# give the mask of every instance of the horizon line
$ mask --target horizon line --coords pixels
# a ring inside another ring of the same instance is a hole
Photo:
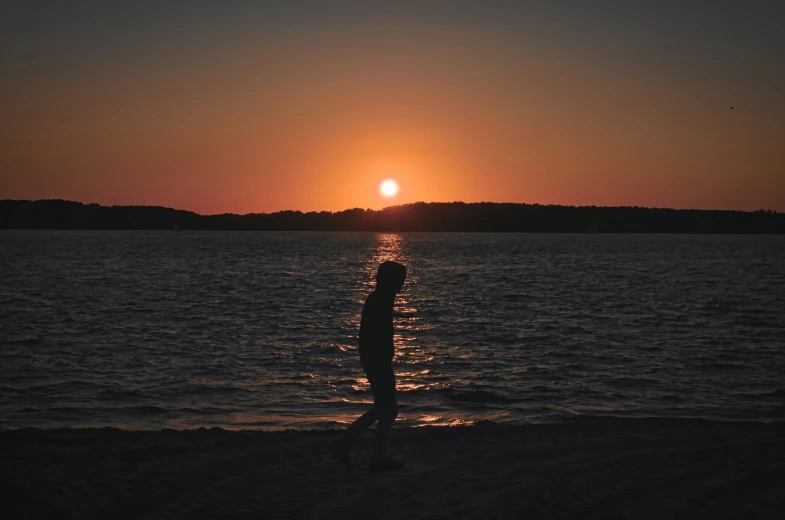
[[[386,206],[379,209],[355,207],[336,211],[322,210],[311,210],[307,211],[295,209],[285,209],[269,212],[234,213],[230,212],[204,214],[193,210],[165,206],[145,204],[131,205],[107,205],[96,202],[85,202],[67,199],[47,198],[49,199],[0,199],[0,203],[10,202],[17,203],[58,202],[80,204],[86,206],[92,205],[109,208],[159,208],[190,213],[204,217],[227,215],[241,216],[256,215],[272,215],[277,213],[292,212],[306,214],[313,213],[317,214],[322,213],[334,214],[357,210],[375,212],[381,212],[395,208],[418,205],[447,205],[452,204],[475,205],[485,204],[531,206],[571,208],[619,208],[657,210],[683,211],[722,212],[753,213],[758,212],[769,212],[775,214],[785,214],[785,213],[769,208],[761,208],[754,210],[728,209],[708,209],[692,207],[686,208],[628,205],[605,206],[585,205],[546,204],[526,202],[504,202],[482,201],[475,202],[455,201],[443,202],[433,201],[429,202],[419,201]]]

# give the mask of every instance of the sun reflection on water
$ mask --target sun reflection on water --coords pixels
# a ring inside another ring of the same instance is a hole
[[[438,426],[442,427],[461,426],[465,426],[474,424],[474,421],[455,418],[453,419],[437,415],[421,415],[415,419],[422,424],[414,424],[413,427],[425,427],[432,426],[430,427]]]
[[[395,349],[394,366],[396,374],[397,388],[402,407],[401,420],[406,423],[424,424],[438,426],[447,426],[461,424],[456,419],[433,414],[422,415],[422,411],[408,413],[406,401],[415,395],[444,387],[444,382],[437,382],[432,379],[431,368],[424,368],[421,363],[431,363],[434,359],[433,353],[429,353],[422,347],[418,336],[431,329],[431,325],[420,316],[417,286],[419,278],[414,262],[407,249],[404,235],[392,233],[376,234],[369,248],[363,267],[363,271],[356,283],[356,301],[361,306],[376,284],[375,277],[379,265],[386,261],[394,261],[407,266],[407,277],[404,287],[396,299],[393,316],[395,333],[393,339]],[[349,386],[355,395],[342,398],[343,403],[356,405],[372,403],[368,380],[362,373],[358,373],[351,378]],[[358,330],[362,309],[358,307],[357,311],[346,324],[354,330]],[[340,349],[350,355],[349,349]]]
[[[366,265],[367,282],[366,287],[366,294],[362,295],[363,300],[375,285],[375,276],[378,266],[385,261],[393,261],[406,265],[408,270],[406,282],[401,292],[396,299],[394,310],[394,318],[395,334],[393,339],[396,353],[394,360],[400,362],[404,357],[407,363],[417,363],[420,356],[413,356],[409,353],[419,352],[419,348],[416,344],[417,339],[413,332],[417,331],[420,319],[417,315],[418,310],[415,303],[416,286],[418,282],[418,275],[412,265],[412,260],[405,246],[405,240],[403,235],[394,233],[384,233],[376,235],[371,254]],[[406,384],[405,376],[399,383],[399,387]]]
[[[385,261],[393,261],[401,263],[405,265],[407,258],[403,246],[404,239],[402,235],[393,233],[383,233],[377,235],[372,260],[372,265],[375,274],[375,267]]]

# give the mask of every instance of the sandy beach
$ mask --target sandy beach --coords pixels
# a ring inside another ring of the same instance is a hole
[[[485,422],[469,427],[400,429],[393,432],[392,450],[408,462],[405,471],[375,475],[366,471],[371,435],[363,436],[354,453],[355,470],[345,470],[329,458],[325,445],[338,434],[330,431],[270,432],[207,430],[135,432],[112,429],[25,429],[0,432],[3,518],[144,519],[245,518],[777,518],[785,512],[785,424],[722,423],[693,420],[604,420],[555,425],[508,426]]]

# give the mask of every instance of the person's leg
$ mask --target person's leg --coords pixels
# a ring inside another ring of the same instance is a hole
[[[359,437],[362,432],[374,424],[379,418],[379,414],[374,406],[364,414],[355,420],[347,429],[343,437],[343,441],[348,444],[352,443]]]
[[[330,443],[330,449],[334,457],[347,466],[351,467],[350,451],[353,443],[363,432],[371,426],[379,419],[379,415],[376,401],[376,397],[378,384],[376,372],[363,365],[363,367],[374,395],[374,406],[364,414],[356,419],[346,430],[341,438]]]
[[[371,472],[379,472],[400,469],[404,467],[403,463],[388,458],[386,454],[388,439],[393,424],[398,414],[394,373],[391,368],[385,371],[378,384],[375,395],[379,417],[376,435],[374,440],[373,453],[370,468]]]
[[[379,404],[377,396],[379,393],[380,383],[384,384],[386,374],[382,371],[376,370],[371,366],[363,365],[363,369],[369,382],[374,399],[374,406],[367,412],[354,421],[347,429],[343,438],[343,442],[350,446],[359,436],[362,432],[374,424],[379,418]]]
[[[341,439],[336,440],[330,443],[330,450],[335,458],[348,467],[352,466],[350,455],[350,450],[353,443],[360,435],[365,430],[378,420],[379,414],[374,407],[354,421],[347,429]]]
[[[378,461],[386,458],[386,449],[390,431],[398,413],[398,409],[394,409],[390,410],[386,410],[379,413],[378,424],[373,446],[373,461]]]

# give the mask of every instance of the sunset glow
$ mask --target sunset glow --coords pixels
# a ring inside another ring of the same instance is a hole
[[[3,70],[0,102],[0,199],[60,198],[111,205],[162,205],[205,213],[340,210],[357,207],[380,209],[392,201],[379,193],[379,179],[368,171],[394,171],[399,186],[394,202],[479,201],[720,209],[785,209],[785,150],[781,125],[785,118],[785,32],[772,12],[780,4],[685,2],[676,17],[666,4],[523,2],[400,2],[351,4],[340,2],[195,2],[193,9],[177,10],[172,3],[108,3],[100,11],[68,6],[64,3],[21,3],[0,20]]]

